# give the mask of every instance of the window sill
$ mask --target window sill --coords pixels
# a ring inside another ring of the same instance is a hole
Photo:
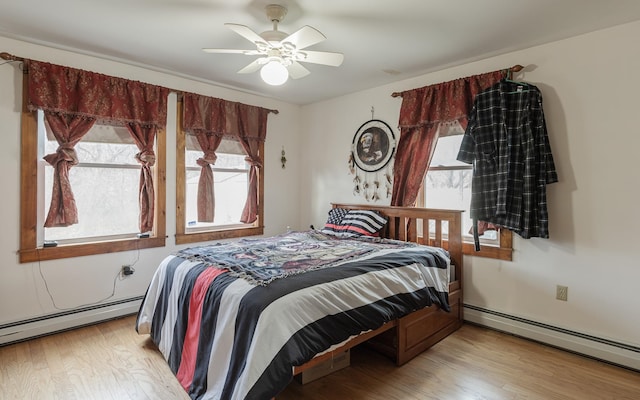
[[[60,245],[53,247],[26,249],[19,250],[19,262],[22,263],[69,258],[83,256],[111,253],[157,247],[165,247],[165,237],[152,237],[148,238],[115,240],[110,241]]]
[[[499,246],[481,245],[480,247],[480,251],[475,251],[475,247],[473,242],[463,242],[463,254],[466,255],[477,256],[490,258],[507,261],[512,261],[513,245],[512,232],[507,229],[501,229],[499,232]]]
[[[186,233],[182,233],[176,234],[175,238],[176,244],[185,244],[199,242],[237,238],[251,236],[262,235],[264,232],[264,227],[250,227],[252,228],[232,229],[202,232]]]
[[[463,254],[466,255],[484,257],[497,259],[507,261],[512,261],[512,249],[495,246],[480,245],[480,251],[476,251],[474,243],[463,242]]]
[[[475,251],[475,246],[473,242],[463,241],[462,245],[463,255],[476,256],[501,260],[506,261],[512,261],[512,255],[513,251],[512,242],[512,232],[506,229],[502,229],[499,234],[500,246],[494,246],[481,243],[480,251]],[[447,240],[443,238],[443,244],[446,249],[447,247]],[[424,243],[423,239],[420,243]]]

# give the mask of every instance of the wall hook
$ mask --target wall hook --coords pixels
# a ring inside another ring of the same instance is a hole
[[[285,169],[285,165],[287,161],[286,157],[285,156],[285,152],[284,145],[282,148],[280,161],[281,163],[282,169]]]

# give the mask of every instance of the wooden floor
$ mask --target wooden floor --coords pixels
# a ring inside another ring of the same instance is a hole
[[[617,399],[640,399],[640,373],[627,370],[472,325],[464,325],[461,329],[404,366],[398,368],[389,360],[365,348],[352,349],[350,367],[305,385],[293,382],[276,400],[346,400],[499,399]],[[181,400],[189,399],[146,334],[136,335],[133,316],[104,323],[21,343],[0,347],[0,400],[37,399],[91,400],[95,399],[126,400],[130,399]]]

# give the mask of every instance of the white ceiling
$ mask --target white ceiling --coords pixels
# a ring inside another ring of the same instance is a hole
[[[0,36],[12,38],[128,63],[270,97],[297,104],[306,104],[416,76],[448,67],[640,19],[640,0],[296,0],[0,0]],[[289,81],[280,87],[271,87],[261,81],[257,72],[249,75],[235,73],[257,57],[234,54],[208,54],[201,51],[202,47],[252,49],[252,44],[222,24],[229,22],[247,25],[258,33],[272,28],[263,8],[272,2],[288,7],[288,12],[278,29],[290,33],[308,24],[323,33],[328,39],[306,50],[342,52],[346,59],[340,68],[304,63],[311,72],[307,77]]]

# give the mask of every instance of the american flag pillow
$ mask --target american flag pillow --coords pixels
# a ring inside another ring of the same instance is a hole
[[[343,217],[347,214],[349,210],[341,208],[331,208],[328,213],[328,218],[322,230],[323,233],[337,235],[343,232],[345,230],[341,224]]]
[[[329,211],[329,216],[322,232],[325,233],[343,237],[364,236],[378,236],[380,231],[387,222],[386,218],[375,211],[371,210],[349,210],[338,208],[334,208]]]

